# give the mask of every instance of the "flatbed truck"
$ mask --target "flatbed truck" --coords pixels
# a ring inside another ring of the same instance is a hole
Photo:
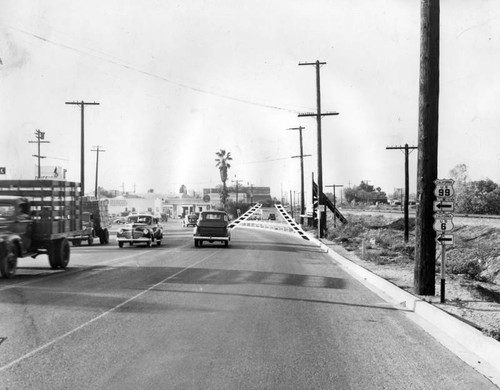
[[[0,180],[0,273],[3,278],[11,278],[16,274],[18,259],[30,256],[34,258],[41,254],[47,255],[50,267],[54,269],[66,269],[70,259],[70,247],[67,237],[82,230],[81,213],[80,184],[75,182],[51,180]]]

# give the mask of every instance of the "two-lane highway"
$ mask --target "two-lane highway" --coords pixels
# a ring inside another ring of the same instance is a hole
[[[50,271],[45,259],[21,259],[18,277],[0,282],[0,388],[9,389],[370,389],[488,389],[496,387],[452,354],[414,324],[399,310],[389,305],[346,273],[316,246],[298,237],[283,233],[241,228],[234,230],[229,248],[214,244],[194,248],[191,229],[181,228],[177,220],[165,224],[165,238],[161,247],[117,247],[112,239],[110,245],[72,248],[70,267],[65,271]]]

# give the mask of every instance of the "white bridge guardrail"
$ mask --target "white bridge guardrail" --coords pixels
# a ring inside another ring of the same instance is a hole
[[[261,204],[257,204],[236,220],[232,222],[229,226],[230,228],[241,227],[245,226],[246,227],[257,228],[281,231],[287,232],[291,232],[299,234],[302,238],[306,240],[310,240],[309,236],[305,233],[302,229],[290,216],[286,211],[280,203],[274,206],[278,210],[285,221],[285,223],[254,220],[248,220],[248,218],[256,212],[261,206]]]

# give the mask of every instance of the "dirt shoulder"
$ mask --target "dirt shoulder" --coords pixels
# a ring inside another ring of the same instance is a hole
[[[366,224],[366,216],[364,216],[366,226],[362,229],[351,227],[337,230],[336,234],[331,234],[323,242],[333,250],[348,259],[416,296],[446,311],[500,342],[500,286],[497,282],[500,276],[499,271],[500,257],[496,248],[500,234],[500,229],[488,226],[456,227],[456,246],[449,251],[450,261],[447,267],[445,294],[445,303],[440,303],[440,280],[439,269],[436,270],[436,296],[423,296],[415,294],[413,286],[414,262],[413,256],[414,250],[411,240],[407,245],[403,245],[403,233],[397,221],[377,216]],[[480,242],[476,241],[480,237]]]

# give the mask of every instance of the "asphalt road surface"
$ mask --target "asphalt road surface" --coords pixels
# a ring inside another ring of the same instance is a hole
[[[298,237],[283,233],[242,228],[234,229],[229,249],[217,244],[194,248],[191,229],[183,228],[174,220],[165,224],[165,238],[161,247],[117,247],[112,237],[110,245],[73,247],[68,271],[52,271],[45,256],[21,260],[18,275],[12,280],[0,280],[0,389],[494,389],[494,385],[443,347],[406,317],[404,313],[388,304],[346,273],[316,246]]]

